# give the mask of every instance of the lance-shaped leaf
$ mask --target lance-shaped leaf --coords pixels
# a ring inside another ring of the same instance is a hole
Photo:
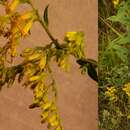
[[[98,78],[96,69],[89,61],[88,66],[88,74],[91,78],[97,82],[98,82]]]
[[[44,11],[44,12],[43,16],[45,25],[48,26],[49,22],[48,17],[48,9],[49,5],[47,5]]]
[[[80,59],[76,61],[78,62],[77,63],[82,67],[80,68],[84,68],[85,67],[87,71],[89,76],[94,80],[97,82],[98,81],[98,77],[96,69],[97,67],[97,62],[95,60],[89,59]]]

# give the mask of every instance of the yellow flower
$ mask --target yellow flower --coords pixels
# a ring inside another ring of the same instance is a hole
[[[31,55],[28,57],[29,62],[30,61],[40,59],[41,55],[40,53],[35,53]]]
[[[129,119],[130,119],[130,114],[126,117]]]
[[[16,50],[16,46],[12,46],[11,49],[11,56],[14,57],[15,57],[17,53]]]
[[[10,47],[11,45],[10,49],[11,53],[10,51],[12,57],[15,57],[17,53],[17,51],[16,53],[17,47],[19,43],[20,38],[19,35],[15,34],[16,35],[12,35],[10,39]]]
[[[41,83],[40,81],[35,88],[34,90],[35,98],[38,99],[42,99],[43,97],[44,92],[45,94],[45,89],[44,91],[45,87],[45,86],[43,82]]]
[[[32,11],[28,11],[22,14],[19,18],[21,20],[26,20],[31,18],[36,17],[35,11],[34,11],[30,10]]]
[[[76,36],[77,32],[67,32],[66,34],[66,38],[70,41],[72,41],[76,40]]]
[[[79,59],[84,57],[84,50],[83,52],[84,46],[84,33],[82,32],[67,32],[65,37],[65,41],[68,43],[69,49],[72,55],[73,54],[76,58],[80,58]]]
[[[18,23],[14,21],[11,22],[11,26],[10,30],[12,34],[13,35],[19,32]]]
[[[58,115],[54,114],[50,116],[48,120],[50,122],[52,122],[56,120],[57,116]]]
[[[66,70],[64,71],[69,72],[70,68],[69,62],[69,58],[68,55],[64,55],[66,56],[61,57],[59,60],[58,66],[59,65],[61,69]]]
[[[67,40],[67,41],[76,43],[77,45],[81,45],[83,42],[83,36],[84,36],[83,32],[67,32],[65,37]]]
[[[10,18],[10,15],[3,15],[5,16],[0,15],[0,25],[6,26],[5,25],[9,22]]]
[[[60,126],[59,126],[55,129],[58,130],[62,130],[64,129]]]
[[[108,87],[106,93],[105,91],[105,96],[109,98],[110,101],[116,101],[117,99],[116,93],[117,91],[115,87],[116,86],[111,86],[113,87]]]
[[[10,4],[9,1],[5,2],[6,8],[6,13],[10,14],[16,9],[19,4],[24,3],[29,3],[31,1],[29,0],[12,0]],[[5,0],[5,1],[6,1],[7,0]]]
[[[112,2],[114,5],[115,8],[119,3],[119,0],[112,0]]]
[[[115,86],[111,86],[113,87],[107,88],[107,90],[111,93],[115,93],[116,91]]]
[[[13,12],[17,7],[20,3],[20,0],[13,0],[9,5],[7,2],[6,8],[6,12],[9,13]]]
[[[50,108],[52,104],[52,102],[48,102],[44,104],[43,109],[44,111]]]
[[[40,79],[40,76],[36,76],[38,75],[32,77],[28,80],[31,81],[36,81]]]
[[[28,21],[25,25],[22,30],[22,35],[25,36],[27,35],[33,24],[34,20],[35,19],[32,19]]]
[[[49,111],[43,111],[41,115],[42,119],[43,124],[47,119],[49,115]]]
[[[42,54],[40,59],[39,66],[42,70],[46,65],[47,59],[47,58],[46,54]]]
[[[124,90],[130,99],[130,82],[126,84],[125,83],[123,90],[123,92]]]

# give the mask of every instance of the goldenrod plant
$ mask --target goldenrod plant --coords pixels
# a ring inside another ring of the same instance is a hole
[[[6,14],[0,16],[0,37],[4,37],[6,39],[4,45],[0,47],[0,88],[2,89],[3,86],[7,85],[8,87],[12,86],[16,79],[24,86],[32,89],[34,96],[33,103],[28,108],[34,108],[39,107],[41,110],[41,122],[43,123],[47,122],[48,128],[52,128],[56,130],[63,130],[61,120],[57,108],[56,104],[57,96],[57,91],[56,82],[52,72],[52,69],[50,65],[50,61],[55,61],[58,65],[58,66],[68,72],[70,66],[69,61],[70,56],[75,57],[76,61],[79,65],[82,73],[88,73],[89,76],[96,81],[98,81],[97,71],[96,70],[97,66],[97,62],[92,59],[88,59],[85,57],[84,46],[84,33],[75,31],[71,32],[67,32],[61,44],[57,38],[55,38],[52,34],[49,28],[48,9],[49,6],[47,5],[44,11],[43,16],[40,16],[38,9],[37,10],[31,0],[0,0],[1,7],[2,5]],[[38,46],[31,48],[25,48],[22,52],[18,52],[17,49],[21,43],[20,40],[25,38],[31,35],[31,28],[35,22],[39,22],[42,28],[43,28],[50,39],[50,43],[48,45]],[[23,12],[18,11],[18,7],[23,4],[24,6],[25,4],[31,7],[29,11],[25,9]],[[14,59],[17,57],[21,57],[21,63],[14,65]]]

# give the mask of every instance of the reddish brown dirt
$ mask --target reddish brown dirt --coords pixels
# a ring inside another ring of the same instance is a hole
[[[60,114],[62,118],[65,130],[98,130],[97,124],[98,112],[97,101],[98,103],[97,96],[97,84],[87,76],[83,76],[81,75],[77,65],[73,59],[72,61],[72,68],[70,73],[68,74],[60,71],[54,63],[53,68],[55,75],[56,80],[57,80],[59,96],[58,97],[58,103]],[[65,32],[70,31],[85,31],[85,48],[87,57],[97,59],[98,46],[97,21],[97,0],[37,0],[37,5],[40,5],[40,10],[42,14],[43,9],[47,3],[50,3],[49,17],[50,19],[50,29],[57,38],[63,39]],[[37,109],[33,110],[29,110],[28,107],[32,100],[32,92],[27,89],[23,89],[20,84],[14,83],[16,84],[9,89],[5,87],[0,94],[0,130],[47,130],[46,126],[40,124],[39,112]],[[20,50],[27,46],[34,46],[43,44],[48,42],[49,40],[45,33],[39,26],[39,24],[35,24],[32,30],[32,38],[30,37],[23,41],[22,41],[21,45]]]

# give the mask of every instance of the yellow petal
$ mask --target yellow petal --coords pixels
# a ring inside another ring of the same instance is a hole
[[[46,110],[51,107],[52,103],[53,102],[46,102],[48,103],[44,104],[43,109]]]
[[[22,30],[22,35],[25,36],[27,35],[33,24],[33,21],[35,20],[32,19],[28,21],[25,25]]]
[[[14,57],[16,56],[16,52],[17,46],[19,42],[19,36],[17,35],[15,35],[11,37],[10,41],[11,49],[10,47],[11,51],[11,56]]]
[[[43,55],[41,56],[43,57],[41,57],[39,65],[42,70],[44,68],[46,64],[46,60],[47,58],[45,54]]]
[[[28,11],[26,12],[22,15],[19,17],[19,19],[24,20],[26,20],[32,18],[35,14],[35,12],[33,11]]]
[[[30,78],[29,81],[35,81],[39,79],[41,77],[39,76],[34,76]]]
[[[49,117],[48,121],[50,122],[54,122],[56,120],[57,116],[58,115],[54,114],[53,115]]]
[[[14,11],[20,2],[20,0],[13,0],[9,6],[9,12],[10,12]]]
[[[48,111],[44,111],[41,115],[42,119],[43,120],[47,119],[49,115],[49,112]]]
[[[67,32],[66,34],[66,38],[70,41],[74,41],[76,37],[77,32]]]
[[[119,4],[119,0],[114,0],[112,1],[115,7],[116,6]]]
[[[42,91],[38,91],[36,94],[36,98],[41,99],[43,95],[43,92]]]
[[[37,53],[32,55],[27,59],[30,61],[35,59],[39,59],[41,55],[42,54]]]
[[[26,48],[25,50],[24,48],[23,55],[31,55],[33,53],[33,49],[31,48]]]
[[[16,50],[16,46],[12,46],[11,49],[11,56],[14,57],[15,57],[17,53]]]
[[[126,117],[129,119],[130,119],[130,114]]]
[[[51,111],[56,111],[57,109],[55,104],[53,103],[51,106]]]
[[[59,61],[59,65],[61,68],[62,69],[66,71],[67,72],[69,72],[70,68],[70,66],[68,62],[69,58],[68,60],[68,56],[66,56],[62,57]]]
[[[63,130],[61,126],[59,126],[55,129],[58,130]]]
[[[12,22],[11,25],[11,33],[16,34],[19,30],[19,29],[16,23],[14,22]]]
[[[50,122],[50,125],[53,127],[57,127],[59,125],[59,121],[55,120],[52,122]]]

